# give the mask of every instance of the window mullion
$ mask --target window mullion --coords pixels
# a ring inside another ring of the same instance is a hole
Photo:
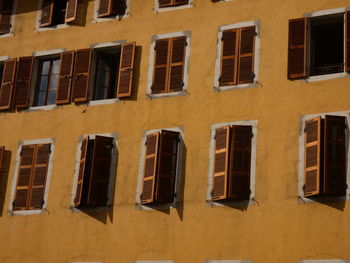
[[[167,64],[166,81],[165,92],[168,93],[170,89],[170,82],[171,68],[172,56],[173,38],[169,38],[168,45],[168,57]]]

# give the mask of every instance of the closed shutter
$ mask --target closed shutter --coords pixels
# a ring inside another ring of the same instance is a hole
[[[168,67],[168,60],[169,56],[170,44],[171,43],[170,39],[161,39],[156,41],[155,48],[155,54],[154,71],[153,75],[152,94],[154,94],[166,92],[167,83]]]
[[[171,60],[169,70],[170,70],[169,83],[169,92],[174,92],[183,90],[184,84],[183,78],[184,72],[185,55],[186,43],[186,39],[185,35],[180,37],[176,37],[171,39],[172,46],[171,53]]]
[[[212,200],[222,200],[227,198],[227,190],[229,157],[230,128],[229,126],[225,126],[220,128],[216,129],[215,136],[215,141],[214,164],[213,182],[212,195]]]
[[[146,144],[145,165],[144,172],[143,185],[141,197],[141,204],[146,204],[154,202],[154,197],[156,177],[157,172],[158,154],[159,133],[153,133],[155,134],[148,135],[146,140]]]
[[[10,33],[11,29],[11,19],[13,8],[13,0],[3,0],[2,3],[2,5],[0,7],[0,34],[5,34]]]
[[[346,184],[346,135],[345,131],[346,127],[346,118],[342,116],[326,116],[325,118],[324,131],[324,193],[332,195],[345,195],[347,187]]]
[[[238,72],[238,84],[250,83],[254,82],[254,63],[255,41],[255,37],[256,35],[255,26],[251,27],[241,28],[240,33],[240,46]]]
[[[160,137],[159,154],[158,168],[157,175],[156,191],[155,193],[157,203],[170,203],[174,201],[176,175],[177,173],[178,148],[179,142],[179,133],[177,132],[162,130]]]
[[[221,67],[221,71],[219,81],[219,86],[237,85],[237,61],[238,61],[237,57],[239,50],[239,34],[237,28],[232,30],[227,30],[223,31],[222,36],[222,44]]]
[[[34,59],[33,57],[20,57],[18,63],[16,79],[15,92],[15,102],[16,108],[27,108],[29,105],[29,94],[31,83],[32,75],[32,71]]]
[[[77,16],[78,4],[78,0],[67,0],[66,13],[65,22],[68,23],[73,21],[76,20]]]
[[[6,61],[5,61],[4,65],[3,76],[0,91],[0,110],[6,110],[11,108],[12,100],[14,89],[15,78],[16,70],[16,66],[17,60],[15,59],[10,59]]]
[[[305,121],[305,170],[304,196],[311,196],[316,195],[320,193],[320,188],[321,152],[321,145],[322,141],[321,134],[321,117],[316,118]]]
[[[300,18],[298,19],[293,19],[289,20],[289,30],[288,53],[288,79],[295,79],[302,78],[306,77],[306,69],[307,61],[306,57],[307,51],[306,47],[307,47],[307,18]]]
[[[346,53],[345,51],[346,56],[345,59],[346,63],[345,67],[347,72],[350,72],[350,11],[346,11],[348,12],[345,12],[345,18],[346,36],[345,43],[346,49]]]
[[[165,7],[171,6],[173,1],[174,0],[158,0],[158,3],[160,8]]]
[[[96,136],[94,143],[91,171],[90,178],[88,195],[87,204],[91,206],[106,206],[108,197],[108,189],[110,174],[111,165],[112,151],[114,146],[113,141],[115,140],[111,137]]]
[[[82,49],[76,51],[76,55],[74,72],[73,89],[73,98],[74,102],[84,102],[88,100],[88,94],[89,80],[91,63],[92,55],[92,50],[90,49]]]
[[[43,0],[42,5],[41,14],[40,27],[43,27],[48,26],[52,24],[53,16],[54,0]]]
[[[230,151],[230,162],[229,185],[229,197],[233,199],[249,199],[251,190],[250,191],[251,165],[251,153],[252,131],[252,126],[240,126],[236,125],[232,127],[232,135]]]
[[[127,43],[122,45],[121,56],[121,60],[119,70],[119,75],[117,91],[116,97],[127,97],[131,96],[132,92],[132,84],[134,67],[135,53],[136,44],[137,43],[133,42],[131,43]]]
[[[56,104],[62,104],[69,103],[70,101],[71,88],[72,84],[73,71],[75,52],[73,51],[69,51],[61,53],[61,57],[60,72],[59,77],[58,88],[56,98]]]
[[[78,180],[77,182],[76,195],[74,201],[75,208],[76,207],[80,205],[82,200],[83,184],[85,171],[86,165],[87,153],[88,149],[89,137],[85,137],[82,141],[81,148],[81,154],[79,166]]]
[[[113,0],[100,0],[99,4],[98,17],[104,17],[108,16],[112,14],[113,2]]]

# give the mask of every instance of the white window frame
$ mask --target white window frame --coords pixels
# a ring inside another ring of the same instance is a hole
[[[52,26],[40,27],[40,23],[42,11],[42,6],[43,0],[39,0],[38,3],[37,19],[36,20],[35,31],[38,32],[42,32],[47,31],[60,29],[67,28],[70,26],[65,22],[64,24],[62,24]]]
[[[252,263],[252,261],[250,260],[206,260],[208,261],[204,261],[204,263]]]
[[[73,212],[90,211],[105,211],[109,209],[113,203],[114,194],[116,187],[116,177],[118,153],[118,134],[113,132],[112,133],[92,134],[81,135],[78,139],[76,154],[75,166],[73,180],[72,194],[71,198],[70,207]],[[112,155],[109,180],[108,193],[107,205],[104,207],[92,207],[76,208],[74,200],[76,195],[77,185],[79,175],[79,171],[81,154],[81,147],[83,139],[89,136],[89,139],[95,139],[96,135],[100,136],[104,136],[114,138],[114,146],[112,150]]]
[[[340,259],[310,259],[306,260],[300,260],[299,263],[350,263],[350,260]]]
[[[10,32],[5,34],[1,34],[0,37],[0,38],[11,37],[15,35],[15,24],[16,18],[17,6],[18,0],[14,0],[13,3],[13,7],[11,17],[11,22],[10,20],[11,25]]]
[[[139,163],[138,180],[136,192],[136,208],[140,210],[154,210],[155,208],[160,209],[172,208],[176,208],[177,204],[182,201],[181,198],[181,194],[183,190],[181,186],[182,186],[183,177],[184,155],[184,129],[181,127],[172,127],[170,128],[165,128],[148,130],[143,133],[141,141],[140,159]],[[174,131],[180,133],[180,141],[178,146],[177,165],[175,185],[175,197],[173,203],[163,204],[154,204],[154,207],[147,205],[142,205],[141,202],[140,196],[142,193],[143,183],[145,164],[146,148],[146,144],[147,136],[153,133],[159,132],[162,130]]]
[[[259,78],[260,50],[260,20],[255,20],[253,21],[244,22],[232,24],[219,26],[218,31],[217,38],[216,57],[215,64],[214,87],[214,91],[220,91],[236,89],[248,88],[257,87]],[[249,27],[254,25],[257,35],[255,36],[254,55],[254,74],[255,74],[253,83],[240,84],[234,85],[220,86],[219,80],[221,69],[222,42],[221,39],[222,39],[223,31],[231,29],[241,28],[245,27]]]
[[[133,261],[133,263],[175,263],[175,261],[167,260],[136,260],[138,261]]]
[[[221,206],[241,206],[246,204],[250,205],[253,204],[253,200],[255,199],[255,194],[256,172],[256,159],[257,137],[257,127],[258,123],[257,120],[244,120],[246,121],[225,122],[211,125],[210,141],[209,156],[209,169],[208,176],[207,195],[206,199],[208,205],[212,207]],[[214,164],[215,156],[214,151],[215,153],[215,139],[216,129],[222,127],[230,125],[228,126],[237,125],[243,125],[252,126],[252,131],[253,135],[251,145],[251,157],[250,180],[250,188],[251,192],[250,195],[249,200],[227,200],[223,202],[219,200],[220,201],[214,201],[211,195],[213,188]]]
[[[127,6],[125,12],[126,13],[122,16],[118,15],[114,15],[106,17],[103,17],[99,18],[98,16],[99,4],[100,0],[95,0],[94,7],[93,19],[92,19],[94,23],[105,22],[107,21],[120,20],[127,18],[130,16],[130,10],[131,0],[126,0],[126,4]]]
[[[159,0],[154,0],[154,10],[153,8],[154,13],[159,13],[168,11],[177,10],[192,8],[194,6],[193,1],[195,0],[189,0],[189,3],[185,5],[178,6],[172,7],[166,7],[160,8],[159,5]]]
[[[191,31],[180,31],[182,32],[177,32],[152,36],[151,40],[150,51],[150,58],[148,74],[148,82],[147,86],[146,97],[150,99],[157,98],[169,97],[178,96],[183,96],[188,94],[187,89],[188,91],[188,79],[190,51],[191,41]],[[153,75],[154,67],[155,53],[155,49],[156,41],[160,39],[165,39],[170,38],[179,37],[185,35],[187,44],[185,50],[185,56],[183,78],[184,86],[182,91],[164,93],[156,94],[152,94]]]
[[[14,176],[12,182],[10,200],[8,210],[8,215],[22,215],[41,214],[45,214],[48,201],[49,188],[52,174],[53,158],[54,158],[55,142],[56,142],[55,138],[49,138],[45,139],[40,139],[32,140],[20,141],[17,148],[17,153],[16,157],[15,170]],[[51,152],[50,154],[47,172],[45,188],[44,195],[44,203],[42,209],[34,210],[27,210],[15,211],[13,208],[13,200],[14,202],[19,172],[21,158],[20,154],[23,146],[27,145],[44,144],[48,144],[49,142],[51,145],[51,149],[50,147]]]
[[[328,200],[337,201],[350,200],[350,188],[348,188],[345,196],[326,196],[314,197],[308,198],[310,197],[304,197],[304,193],[303,189],[305,177],[304,171],[305,155],[304,153],[305,149],[305,131],[304,133],[305,125],[305,121],[317,117],[323,117],[323,118],[327,115],[341,116],[346,117],[347,127],[349,127],[345,130],[346,142],[347,163],[349,162],[350,158],[349,144],[350,140],[349,141],[350,135],[349,131],[350,117],[350,111],[343,111],[339,112],[331,112],[316,114],[306,115],[301,117],[300,124],[301,129],[299,131],[299,143],[298,180],[298,200],[303,203],[310,202],[316,202],[319,200]],[[346,174],[347,178],[347,185],[350,185],[350,166],[347,164],[347,170]]]

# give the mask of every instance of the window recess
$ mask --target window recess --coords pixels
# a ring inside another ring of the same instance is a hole
[[[98,18],[102,18],[110,16],[117,16],[115,15],[121,16],[125,15],[125,14],[127,7],[126,0],[96,0],[99,1],[99,6],[97,11],[98,15]]]
[[[180,6],[189,4],[189,0],[158,0],[158,2],[159,8],[172,7]]]
[[[7,34],[11,32],[11,19],[14,6],[14,0],[1,0],[0,3],[0,35],[3,34]]]

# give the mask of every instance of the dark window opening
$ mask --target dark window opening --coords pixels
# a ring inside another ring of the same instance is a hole
[[[4,63],[2,62],[0,62],[0,91],[1,89],[2,79],[3,77]]]
[[[53,12],[52,23],[51,25],[53,26],[61,24],[65,24],[66,8],[67,4],[67,0],[61,1],[63,0],[55,0],[54,3]]]
[[[82,190],[81,202],[79,206],[84,207],[88,206],[88,197],[90,181],[91,171],[92,158],[93,154],[94,144],[94,140],[90,139],[89,140],[87,150],[85,167],[84,178]]]

